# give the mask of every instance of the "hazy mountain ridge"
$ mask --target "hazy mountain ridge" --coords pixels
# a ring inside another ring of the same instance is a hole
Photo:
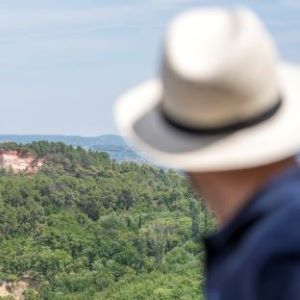
[[[127,161],[144,162],[145,160],[138,154],[129,147],[121,136],[110,134],[112,135],[105,135],[94,137],[73,136],[63,135],[0,135],[0,142],[13,142],[23,144],[25,144],[37,141],[62,142],[68,145],[76,146],[80,146],[91,150],[103,152],[107,152],[112,159],[119,161]]]

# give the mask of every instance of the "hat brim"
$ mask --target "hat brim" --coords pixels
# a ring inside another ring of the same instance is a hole
[[[267,164],[289,157],[297,153],[300,148],[300,68],[292,65],[282,64],[279,68],[282,89],[283,103],[279,111],[271,118],[257,125],[228,134],[216,135],[211,136],[185,132],[170,125],[163,117],[159,108],[163,94],[161,83],[158,79],[151,80],[131,90],[121,97],[117,103],[115,111],[117,126],[122,135],[126,137],[133,147],[145,153],[150,159],[163,166],[190,171],[198,171],[202,172],[231,170],[249,168]]]

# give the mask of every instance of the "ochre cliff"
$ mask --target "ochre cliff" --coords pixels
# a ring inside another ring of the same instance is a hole
[[[27,174],[33,174],[37,173],[43,164],[43,160],[35,157],[32,154],[28,153],[20,153],[16,151],[0,149],[0,168],[8,170],[10,170],[15,173],[19,173],[23,172]]]

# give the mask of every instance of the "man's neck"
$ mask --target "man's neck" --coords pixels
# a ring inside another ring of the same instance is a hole
[[[221,227],[222,227],[232,220],[237,213],[244,207],[254,194],[273,177],[289,167],[295,164],[294,157],[286,160],[265,166],[257,168],[234,171],[207,173],[195,173],[189,174],[193,184],[198,192],[204,199],[210,209],[215,213],[217,220]]]

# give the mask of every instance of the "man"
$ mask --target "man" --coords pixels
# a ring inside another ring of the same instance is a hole
[[[161,78],[152,80],[128,92],[120,99],[116,108],[116,115],[120,131],[154,159],[168,166],[186,171],[195,187],[215,214],[221,230],[206,240],[207,266],[206,296],[208,300],[261,299],[300,299],[300,172],[295,156],[300,148],[300,68],[278,62],[275,47],[269,34],[256,16],[246,9],[228,9],[206,8],[183,13],[174,20],[167,31],[162,63]]]

